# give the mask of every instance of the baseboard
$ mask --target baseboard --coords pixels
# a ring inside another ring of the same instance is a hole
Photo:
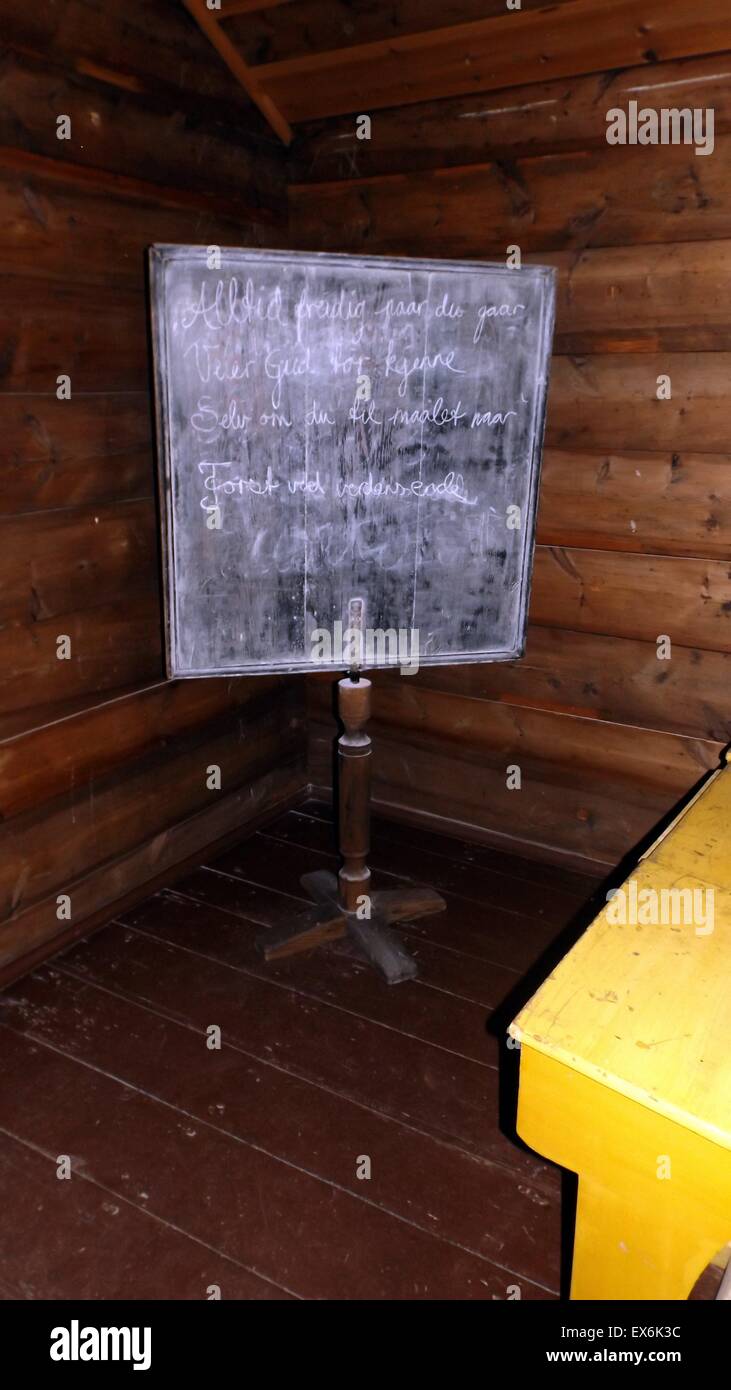
[[[215,806],[194,814],[116,860],[98,867],[68,888],[77,916],[73,924],[59,931],[55,895],[34,905],[0,926],[0,989],[6,986],[162,888],[167,887],[200,865],[202,857],[217,856],[283,813],[301,804],[309,794],[304,771],[300,763],[271,770],[252,783],[219,800]]]
[[[584,873],[601,880],[616,868],[613,864],[552,846],[501,833],[473,823],[451,819],[432,812],[407,806],[382,796],[375,789],[372,799],[372,809],[386,818],[444,835],[446,837],[483,845],[520,857]],[[323,784],[309,783],[307,795],[331,804],[333,800],[332,787]]]

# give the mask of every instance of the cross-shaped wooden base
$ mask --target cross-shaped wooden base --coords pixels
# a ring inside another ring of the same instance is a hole
[[[418,972],[417,964],[405,949],[398,934],[390,930],[389,923],[412,920],[441,911],[446,907],[444,900],[431,889],[419,887],[381,891],[370,894],[370,917],[359,917],[356,912],[347,911],[339,902],[337,877],[328,871],[315,871],[303,875],[300,882],[317,906],[301,914],[300,920],[279,930],[275,929],[257,939],[266,961],[277,960],[346,936],[355,942],[363,955],[382,971],[388,983],[395,984],[414,977]]]
[[[343,861],[338,877],[324,870],[304,874],[300,881],[316,906],[301,914],[293,924],[260,937],[257,943],[267,960],[276,960],[320,945],[347,935],[392,984],[415,977],[418,967],[390,926],[392,922],[413,920],[445,909],[445,901],[432,889],[417,887],[370,892],[370,871],[366,862],[369,849],[370,782],[371,740],[365,729],[370,713],[371,682],[355,673],[338,682],[338,710],[345,729],[338,742],[339,758],[339,846]]]

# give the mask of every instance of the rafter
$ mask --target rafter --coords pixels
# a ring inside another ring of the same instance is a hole
[[[226,64],[231,72],[248,94],[269,124],[285,145],[289,145],[293,135],[290,126],[252,68],[245,61],[236,47],[224,32],[214,12],[208,9],[204,0],[182,0],[189,12]]]
[[[351,46],[311,52],[250,66],[237,43],[226,31],[225,19],[279,7],[291,0],[223,0],[223,10],[209,11],[205,0],[184,0],[187,8],[280,138],[288,145],[293,135],[289,123],[383,109],[550,80],[571,78],[599,72],[731,49],[731,9],[725,0],[633,0],[567,0],[524,11],[510,11],[469,22],[401,34]]]

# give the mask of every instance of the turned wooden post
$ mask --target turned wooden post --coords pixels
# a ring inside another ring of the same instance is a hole
[[[370,715],[371,682],[363,678],[354,680],[349,677],[338,681],[338,712],[345,729],[338,742],[339,782],[339,846],[343,861],[339,874],[339,899],[344,911],[355,912],[359,896],[370,894],[370,871],[366,862],[369,851],[369,813],[371,766],[371,739],[364,729]]]
[[[354,674],[338,681],[338,713],[345,730],[338,739],[339,789],[339,848],[343,863],[337,879],[333,872],[322,868],[302,874],[300,882],[315,905],[296,922],[270,929],[257,941],[267,960],[277,960],[349,935],[363,956],[379,968],[390,985],[411,979],[418,973],[417,965],[390,924],[415,919],[445,909],[445,901],[431,889],[408,885],[375,892],[370,891],[371,874],[366,862],[369,850],[371,739],[364,729],[370,715],[371,682]],[[360,914],[358,898],[369,897],[367,910]]]

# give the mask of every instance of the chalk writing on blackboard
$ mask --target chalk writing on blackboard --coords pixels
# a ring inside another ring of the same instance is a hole
[[[150,252],[169,669],[171,675],[310,670],[319,666],[312,635],[346,624],[353,596],[361,596],[373,629],[418,631],[421,664],[510,659],[520,654],[524,639],[554,300],[553,272],[547,268],[225,249],[210,266],[207,248],[159,246]],[[380,648],[375,664],[399,664]]]

